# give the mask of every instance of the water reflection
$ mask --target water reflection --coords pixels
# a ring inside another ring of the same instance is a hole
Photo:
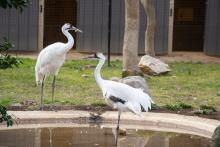
[[[112,129],[101,129],[97,127],[83,128],[69,128],[48,128],[28,129],[10,130],[4,131],[0,131],[0,146],[15,147],[114,147],[115,140],[114,135]],[[127,130],[125,135],[121,135],[119,138],[118,147],[210,147],[210,143],[208,139],[200,137],[188,135],[169,133],[156,132],[148,131],[143,131]]]

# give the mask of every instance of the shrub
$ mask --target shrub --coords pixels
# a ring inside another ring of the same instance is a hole
[[[193,107],[191,105],[187,104],[180,102],[182,103],[170,104],[166,104],[164,107],[169,110],[174,111],[180,110],[183,109],[192,109]]]
[[[200,105],[200,109],[203,110],[215,112],[217,112],[217,110],[212,106],[204,105]]]
[[[155,104],[152,104],[151,106],[151,110],[157,110],[161,109],[161,107]]]
[[[3,42],[0,43],[0,69],[5,69],[10,68],[17,67],[23,62],[18,58],[16,57],[12,57],[12,56],[8,54],[9,49],[13,48],[13,44],[6,38],[3,38]]]
[[[14,123],[13,119],[12,118],[7,112],[7,110],[4,106],[0,105],[0,123],[6,122],[8,127],[13,125]]]
[[[28,4],[28,0],[0,0],[0,7],[5,8],[3,9],[9,8],[13,8],[20,9],[21,12],[24,8],[25,6],[26,8]]]

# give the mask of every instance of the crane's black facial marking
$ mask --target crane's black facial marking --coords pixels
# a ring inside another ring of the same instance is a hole
[[[72,24],[68,23],[65,24],[69,26],[64,30],[68,30],[72,28]]]
[[[126,101],[121,99],[114,96],[110,96],[109,98],[112,102],[116,103],[121,102],[119,103],[125,104]]]

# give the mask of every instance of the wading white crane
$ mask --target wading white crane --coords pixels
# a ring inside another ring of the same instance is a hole
[[[67,23],[63,25],[61,31],[62,29],[63,34],[67,37],[68,41],[67,43],[63,43],[59,42],[54,43],[44,48],[39,54],[35,67],[35,71],[36,83],[41,85],[41,98],[40,109],[43,110],[43,103],[44,87],[44,83],[46,79],[49,75],[52,75],[53,77],[52,88],[52,102],[54,98],[54,93],[56,78],[61,67],[65,61],[66,55],[69,50],[73,47],[74,43],[74,39],[70,33],[69,34],[69,30],[73,30],[76,32],[83,32],[80,30],[68,23]]]
[[[142,108],[146,111],[148,111],[148,109],[151,109],[151,103],[154,103],[151,98],[148,94],[144,93],[142,89],[137,89],[123,83],[107,80],[102,79],[100,72],[102,67],[105,62],[105,56],[101,53],[96,53],[96,54],[92,56],[88,56],[87,58],[98,58],[99,62],[97,66],[96,67],[94,74],[95,74],[95,79],[98,85],[101,89],[104,97],[107,103],[115,109],[118,109],[118,120],[117,127],[116,132],[117,130],[116,145],[117,143],[118,134],[119,128],[120,118],[121,112],[126,111],[130,111],[140,116],[141,114],[141,108]]]

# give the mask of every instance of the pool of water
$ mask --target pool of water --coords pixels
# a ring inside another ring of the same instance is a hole
[[[4,146],[5,147],[115,147],[115,129],[94,127],[62,127],[58,128],[46,128],[18,129],[0,130],[0,147]],[[121,147],[210,147],[210,139],[202,137],[191,135],[171,133],[160,132],[156,132],[143,130],[125,130],[127,131],[121,134],[118,140],[118,146]]]

